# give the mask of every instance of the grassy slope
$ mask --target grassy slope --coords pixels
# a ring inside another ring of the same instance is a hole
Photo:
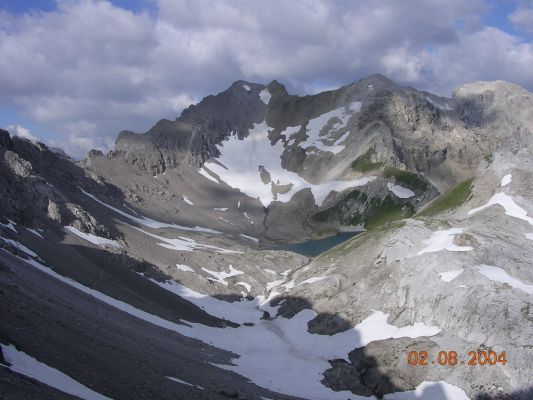
[[[432,216],[448,210],[456,208],[468,200],[471,193],[473,178],[471,178],[456,185],[448,190],[432,202],[417,214],[416,216]]]

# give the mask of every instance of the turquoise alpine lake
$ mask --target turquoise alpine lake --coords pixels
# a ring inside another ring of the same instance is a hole
[[[336,235],[320,239],[310,240],[298,243],[289,243],[276,246],[271,249],[275,250],[283,250],[295,252],[310,257],[314,257],[347,240],[357,235],[362,232],[343,232]]]

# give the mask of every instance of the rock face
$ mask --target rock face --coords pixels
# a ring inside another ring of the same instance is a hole
[[[388,398],[532,398],[533,272],[533,94],[507,82],[476,82],[456,88],[451,99],[403,87],[380,75],[372,75],[348,86],[311,96],[291,96],[277,80],[265,86],[239,80],[223,92],[186,109],[175,121],[162,120],[146,133],[121,132],[111,153],[93,150],[79,163],[41,144],[0,132],[0,312],[7,322],[0,324],[1,362],[9,368],[0,370],[0,393],[10,398],[63,397],[66,389],[57,383],[28,381],[16,366],[20,351],[61,372],[94,391],[113,398],[347,398],[374,396]],[[354,230],[362,233],[312,259],[299,254],[271,249],[277,244],[306,240]],[[493,351],[499,358],[492,364],[468,366],[469,351],[481,358]],[[427,352],[427,365],[409,366],[408,353]],[[455,351],[459,362],[454,365],[439,365],[439,354]]]

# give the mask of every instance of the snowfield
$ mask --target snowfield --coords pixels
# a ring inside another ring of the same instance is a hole
[[[515,203],[512,197],[503,192],[499,192],[492,196],[490,200],[486,204],[474,209],[470,210],[467,215],[471,215],[489,207],[497,204],[503,207],[506,215],[523,220],[527,222],[531,225],[533,225],[533,218],[529,217],[526,211]]]
[[[267,88],[264,88],[259,94],[260,100],[266,104],[267,106],[271,98],[271,94]]]
[[[512,175],[510,174],[506,174],[502,179],[500,185],[502,187],[504,187],[511,183],[512,179]]]
[[[451,228],[453,229],[443,230],[433,232],[432,236],[426,240],[422,242],[428,245],[423,249],[416,254],[418,255],[445,250],[456,252],[469,251],[474,249],[469,246],[458,246],[453,243],[455,236],[464,232],[462,228]]]
[[[447,283],[450,282],[460,275],[464,270],[465,269],[459,269],[457,270],[453,270],[445,272],[439,273],[439,277],[442,281]]]
[[[289,201],[295,193],[306,188],[311,189],[317,205],[321,205],[331,191],[341,191],[346,189],[365,185],[377,177],[365,177],[350,181],[332,181],[319,184],[311,184],[294,172],[285,170],[281,165],[281,156],[284,150],[283,142],[279,140],[272,146],[268,137],[269,128],[264,120],[261,124],[255,124],[247,137],[241,140],[235,135],[231,135],[228,139],[217,146],[220,153],[217,163],[209,160],[205,164],[208,169],[217,175],[224,182],[231,187],[237,189],[251,197],[259,199],[264,206],[268,207],[272,201],[277,200],[283,202]],[[272,190],[273,186],[283,186],[286,185],[289,189],[286,193],[274,195]],[[261,169],[270,175],[270,181],[265,184],[261,178]]]
[[[66,393],[85,400],[110,400],[110,399],[88,388],[60,371],[45,364],[39,361],[25,353],[16,349],[13,345],[5,345],[0,343],[0,347],[4,357],[9,364],[8,368],[12,371],[26,376]]]
[[[179,271],[186,272],[195,272],[192,268],[186,265],[182,264],[176,264],[176,266]]]
[[[99,246],[109,246],[119,248],[123,247],[118,241],[113,240],[87,233],[82,232],[71,226],[65,226],[64,229],[79,237],[83,239]]]
[[[410,198],[415,196],[415,193],[409,189],[396,184],[388,183],[387,186],[389,190],[390,191],[395,194],[398,198]]]
[[[193,251],[197,249],[205,250],[210,249],[214,250],[218,253],[223,254],[240,254],[243,253],[239,251],[226,249],[215,246],[204,244],[198,243],[193,239],[185,237],[180,236],[177,238],[171,239],[160,236],[145,231],[138,228],[134,228],[139,231],[149,236],[157,239],[161,241],[158,245],[165,248],[177,251]]]
[[[523,291],[528,294],[533,294],[533,284],[526,284],[519,280],[510,276],[502,269],[498,267],[486,265],[482,265],[477,268],[479,273],[480,273],[490,280],[496,282],[507,284],[512,287]]]
[[[227,272],[223,271],[217,272],[219,271],[213,271],[202,267],[202,271],[203,270],[215,278],[206,278],[211,281],[219,283],[225,286],[228,286],[228,282],[224,279],[244,274],[243,273],[243,272],[236,269],[230,264],[229,267],[229,271]]]
[[[24,245],[14,240],[5,238],[0,236],[0,240],[1,240],[15,247],[21,251],[25,253],[31,257],[38,257],[37,254]]]
[[[307,329],[307,323],[317,315],[313,310],[303,310],[290,319],[279,317],[271,321],[261,320],[262,312],[257,306],[259,300],[228,303],[199,294],[175,283],[168,288],[173,292],[176,287],[178,292],[191,291],[183,297],[202,303],[203,309],[212,315],[226,316],[229,320],[237,318],[255,322],[253,326],[242,325],[237,328],[214,328],[195,323],[181,325],[164,319],[134,307],[58,274],[49,268],[31,259],[28,264],[53,277],[111,306],[147,322],[235,353],[240,356],[233,360],[233,365],[218,365],[219,367],[233,371],[251,380],[259,386],[290,395],[306,398],[330,400],[339,399],[362,399],[348,391],[334,392],[320,383],[323,372],[330,367],[328,360],[335,359],[347,359],[347,353],[355,348],[364,346],[373,341],[387,338],[433,336],[439,332],[439,328],[418,323],[400,328],[387,323],[388,315],[380,311],[376,311],[352,329],[331,336],[310,334]]]
[[[307,140],[298,145],[304,149],[314,147],[322,151],[328,151],[334,154],[341,152],[345,147],[342,143],[349,132],[344,133],[337,139],[331,137],[331,135],[343,128],[345,128],[349,120],[354,114],[359,112],[361,108],[361,102],[353,102],[346,107],[341,107],[321,115],[309,121],[307,125]],[[332,119],[334,121],[329,130],[323,130]]]

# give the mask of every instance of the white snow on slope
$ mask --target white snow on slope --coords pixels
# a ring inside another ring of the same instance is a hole
[[[16,349],[13,345],[5,345],[0,343],[2,353],[6,361],[10,364],[8,368],[12,371],[34,379],[46,385],[50,386],[68,394],[87,400],[103,400],[110,399],[90,389],[56,369],[49,366],[39,361],[25,353]]]
[[[251,285],[248,283],[241,281],[239,283],[238,281],[235,285],[243,286],[246,290],[248,292],[252,291],[251,290]]]
[[[414,391],[400,392],[388,394],[383,397],[384,400],[470,400],[463,390],[456,386],[447,383],[443,381],[438,381],[434,382],[430,381],[424,381],[419,385],[418,385]]]
[[[229,271],[227,272],[223,271],[217,272],[219,271],[213,271],[202,267],[202,270],[213,276],[215,278],[207,278],[208,280],[222,284],[225,286],[228,286],[228,282],[224,279],[228,278],[243,274],[243,272],[236,269],[230,264],[229,267]]]
[[[160,246],[169,249],[179,251],[193,251],[196,249],[204,250],[208,249],[212,249],[221,254],[243,254],[239,251],[226,249],[215,246],[199,243],[193,239],[185,237],[180,236],[177,238],[171,239],[156,235],[145,231],[138,228],[134,228],[149,236],[157,239],[163,241],[160,243],[156,243]]]
[[[253,326],[241,326],[237,328],[215,328],[189,322],[189,326],[176,324],[122,302],[58,274],[32,259],[28,263],[38,269],[120,310],[150,323],[235,353],[241,356],[231,361],[235,364],[220,366],[240,374],[262,387],[303,398],[341,400],[361,398],[347,391],[335,392],[322,385],[320,381],[323,377],[322,373],[331,367],[328,360],[347,357],[347,353],[357,347],[362,347],[372,341],[389,338],[431,336],[438,333],[438,328],[419,323],[409,326],[398,328],[387,323],[387,315],[378,311],[368,317],[354,328],[334,335],[312,335],[307,330],[307,322],[317,315],[311,310],[303,310],[291,319],[277,318],[272,321],[260,320]],[[249,306],[254,306],[253,302],[223,303],[226,308]],[[258,319],[263,312],[255,310]],[[214,303],[209,302],[206,312],[210,306]]]
[[[242,85],[242,86],[244,89],[245,90],[248,92],[251,90],[250,86],[245,84]]]
[[[213,177],[204,167],[203,167],[198,170],[199,173],[208,179],[218,184],[219,184],[218,180]]]
[[[253,323],[258,321],[262,315],[258,310],[260,299],[255,299],[252,301],[236,302],[230,303],[198,292],[188,288],[172,280],[161,282],[145,277],[162,288],[179,296],[189,301],[212,316],[234,322],[240,324],[252,322]]]
[[[533,240],[533,233],[526,233],[525,235],[527,239]]]
[[[192,268],[184,264],[176,264],[177,269],[183,272],[195,272]]]
[[[503,187],[507,186],[512,180],[512,174],[507,174],[502,178],[500,186]]]
[[[260,99],[261,99],[267,106],[271,98],[271,94],[267,88],[264,88],[259,94]]]
[[[37,236],[44,239],[44,238],[41,234],[40,232],[35,229],[30,228],[26,228],[28,231]]]
[[[157,221],[141,215],[140,217],[134,216],[129,214],[106,203],[100,200],[95,196],[87,192],[80,187],[78,187],[84,194],[101,204],[110,209],[123,216],[128,218],[133,221],[141,225],[156,229],[165,228],[172,228],[180,230],[202,232],[207,233],[220,234],[221,232],[206,228],[198,227],[199,226],[192,227],[188,227],[175,224],[170,224]]]
[[[459,270],[454,270],[443,272],[438,274],[440,279],[444,282],[448,283],[449,282],[450,282],[460,275],[464,270],[465,269],[457,269]]]
[[[290,126],[280,133],[280,134],[285,136],[286,138],[286,142],[287,146],[290,146],[295,139],[295,135],[300,131],[301,127],[301,125],[296,125],[298,126]]]
[[[182,198],[184,202],[192,206],[193,205],[195,204],[188,198],[189,197],[183,195]]]
[[[521,290],[529,294],[533,294],[533,285],[529,284],[526,284],[519,280],[510,276],[501,268],[493,266],[486,265],[482,265],[477,268],[479,272],[490,280],[498,282],[507,284],[516,289]]]
[[[242,234],[238,234],[242,237],[255,242],[258,243],[259,243],[259,239],[256,238],[248,235]]]
[[[443,230],[433,232],[432,236],[428,239],[422,242],[428,245],[423,249],[416,254],[419,255],[426,253],[437,252],[442,250],[446,250],[456,252],[460,252],[473,250],[473,248],[469,246],[458,246],[453,243],[454,239],[454,236],[463,233],[463,228],[451,228],[453,229]]]
[[[330,138],[331,133],[345,127],[349,119],[356,113],[360,111],[361,107],[361,102],[353,102],[347,107],[341,107],[321,115],[320,116],[310,120],[307,125],[307,140],[298,144],[301,148],[305,149],[313,146],[322,151],[328,151],[336,154],[345,149],[345,146],[340,144],[345,138],[349,132],[344,133],[341,137],[335,140]],[[336,120],[328,131],[324,132],[322,130],[328,123],[332,119]]]
[[[526,211],[515,203],[511,196],[507,195],[506,193],[500,192],[493,195],[489,201],[484,205],[469,211],[467,215],[471,215],[479,211],[481,211],[493,205],[500,204],[505,210],[505,214],[512,217],[516,218],[521,219],[527,222],[531,225],[533,225],[533,218],[529,217]]]
[[[262,270],[273,275],[277,275],[276,271],[266,268],[265,268]]]
[[[320,277],[315,277],[309,278],[305,280],[298,284],[299,285],[308,284],[312,284],[320,281],[324,279],[328,278],[328,276],[318,276]]]
[[[282,279],[280,280],[272,281],[267,283],[266,286],[266,291],[270,291],[274,288],[279,286],[283,283],[284,283],[286,279]]]
[[[15,227],[16,223],[9,219],[8,220],[8,224],[6,224],[0,223],[0,227],[1,226],[8,229],[12,230],[14,233],[18,233],[18,232]]]
[[[352,187],[363,186],[377,177],[366,177],[351,181],[332,181],[319,184],[311,184],[294,172],[285,170],[281,165],[281,156],[284,150],[283,142],[279,139],[275,145],[271,145],[268,135],[269,128],[264,121],[259,124],[255,124],[247,137],[240,141],[235,134],[217,146],[221,156],[216,160],[224,166],[214,162],[206,162],[210,169],[219,176],[222,181],[251,197],[259,199],[266,208],[274,199],[271,183],[265,184],[261,179],[259,167],[261,166],[270,174],[272,183],[279,185],[292,185],[288,192],[277,196],[277,201],[288,202],[295,193],[305,188],[310,188],[314,196],[316,204],[320,205],[331,191],[340,191]]]
[[[174,377],[167,376],[166,378],[172,381],[182,384],[194,387],[199,389],[204,390],[204,388],[200,386],[193,384],[187,382]]]
[[[122,246],[118,241],[113,240],[87,233],[82,232],[73,227],[69,226],[63,227],[68,231],[75,235],[96,245],[103,246],[107,245],[113,247],[121,248]]]
[[[409,189],[396,184],[388,183],[387,186],[389,190],[393,193],[399,198],[410,198],[415,196],[415,193]]]
[[[12,245],[28,255],[32,257],[38,257],[38,255],[34,252],[24,245],[14,240],[5,238],[0,236],[0,240],[1,240]]]
[[[213,210],[217,211],[221,211],[224,212],[228,210],[228,208],[214,208]]]

